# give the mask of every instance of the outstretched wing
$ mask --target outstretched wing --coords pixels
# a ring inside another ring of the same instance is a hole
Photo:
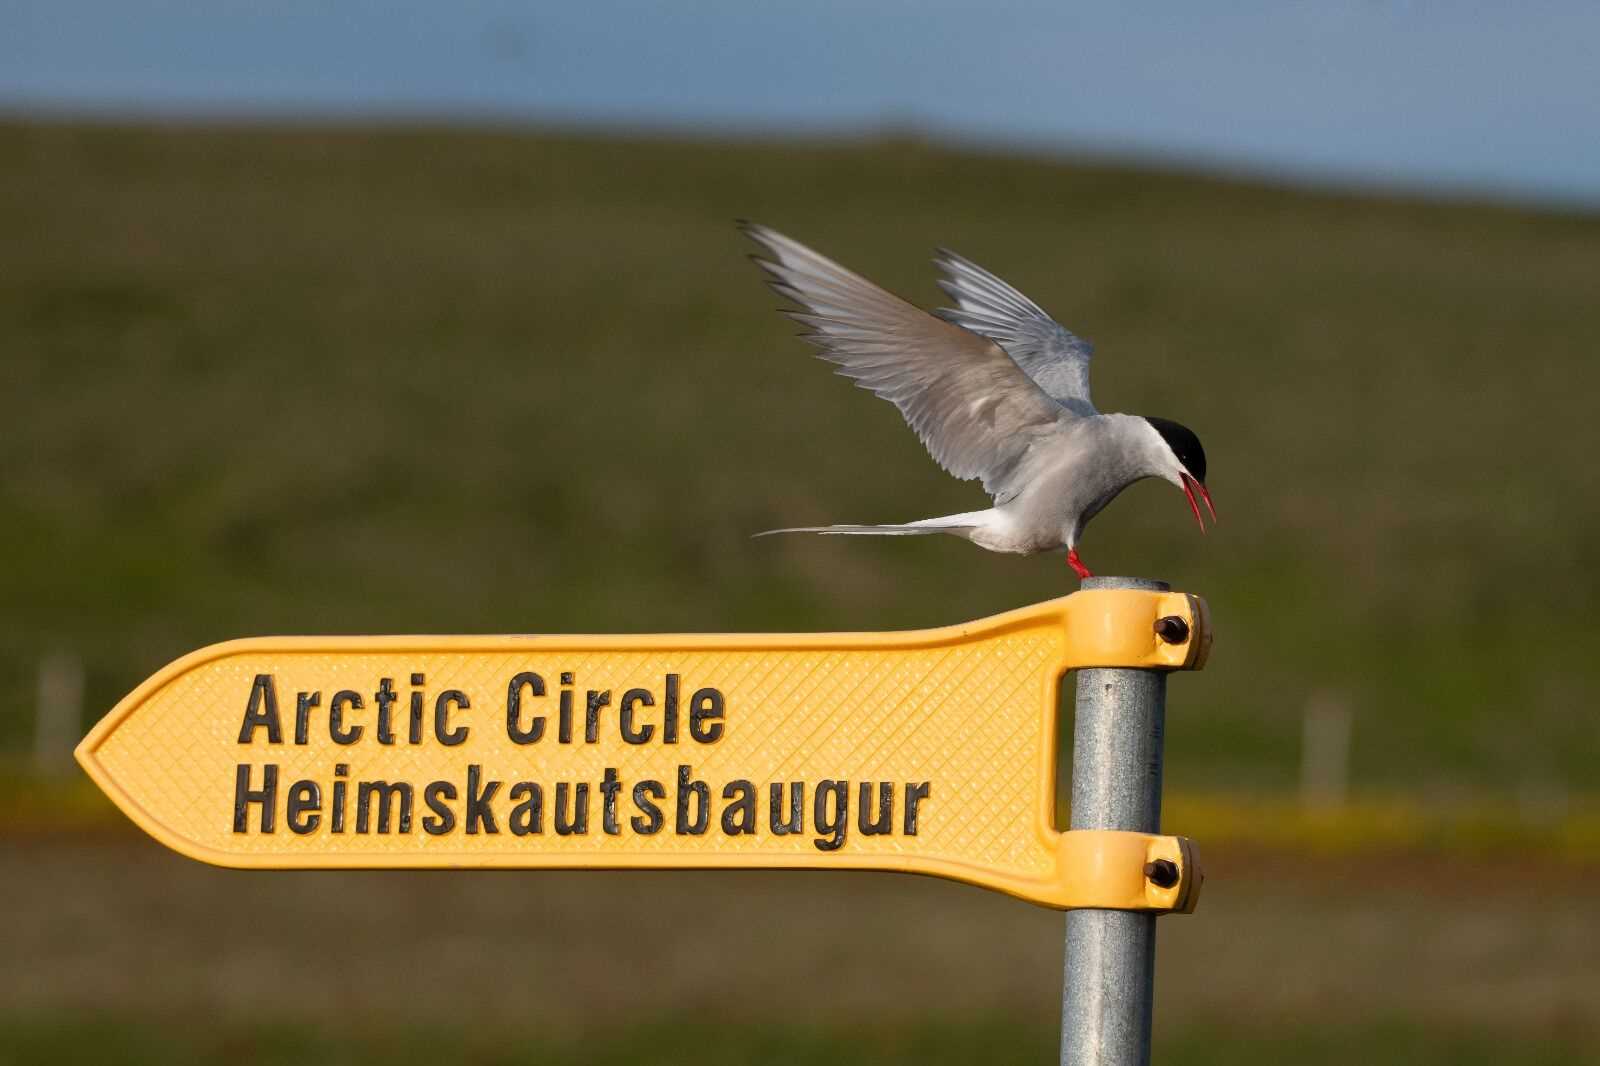
[[[1052,319],[1043,309],[1005,281],[962,256],[942,248],[934,262],[945,276],[938,285],[959,304],[957,308],[935,311],[941,318],[996,341],[1041,389],[1075,415],[1095,415],[1090,396],[1089,367],[1093,347]]]
[[[805,309],[784,312],[807,327],[803,338],[821,349],[821,357],[838,365],[838,372],[896,405],[936,461],[948,472],[961,479],[980,478],[990,494],[1001,495],[1007,478],[1039,437],[1056,427],[1066,413],[995,342],[921,310],[793,240],[763,226],[741,222],[741,229],[774,259],[753,258],[768,273],[771,288]]]

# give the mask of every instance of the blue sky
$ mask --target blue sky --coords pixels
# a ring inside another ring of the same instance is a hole
[[[429,117],[616,124],[779,134],[913,125],[947,139],[1134,156],[1339,183],[1353,182],[1600,205],[1600,5],[1579,3],[1309,2],[1147,3],[1123,7],[1001,0],[979,4],[887,0],[523,3],[500,0],[261,0],[0,0],[0,109],[13,113],[46,110],[115,114]]]

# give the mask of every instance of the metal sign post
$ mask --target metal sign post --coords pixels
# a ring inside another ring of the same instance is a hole
[[[1072,830],[1122,830],[1159,834],[1163,768],[1163,742],[1167,673],[1155,670],[1092,667],[1077,672],[1070,822]],[[1143,1066],[1150,1062],[1156,915],[1151,912],[1076,908],[1066,913],[1061,1062],[1073,1066]],[[1165,582],[1102,576],[1085,580],[1084,589],[1131,589],[1166,592]],[[1146,874],[1158,882],[1175,876],[1171,870],[1152,864]],[[1179,620],[1162,619],[1170,637],[1176,637]]]
[[[1166,671],[1200,669],[1211,644],[1204,602],[1155,583],[1097,578],[1073,595],[957,626],[889,633],[254,638],[207,647],[173,662],[137,688],[92,729],[75,754],[95,782],[144,830],[182,854],[221,865],[262,869],[401,868],[802,868],[909,871],[959,880],[1069,911],[1064,1062],[1121,1064],[1147,1061],[1154,915],[1192,910],[1201,878],[1188,840],[1159,834],[1161,715]],[[1063,674],[1079,671],[1071,830],[1055,827],[1058,691]]]

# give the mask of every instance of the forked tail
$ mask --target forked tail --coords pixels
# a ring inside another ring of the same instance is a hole
[[[796,527],[768,530],[753,535],[757,537],[789,533],[816,533],[828,535],[863,535],[906,536],[944,533],[964,535],[981,524],[984,512],[974,512],[927,519],[901,524],[841,524],[807,527]]]

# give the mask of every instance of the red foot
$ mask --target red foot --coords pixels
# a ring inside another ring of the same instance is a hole
[[[1067,561],[1080,579],[1086,579],[1093,576],[1092,572],[1086,567],[1080,558],[1075,548],[1068,551]]]

